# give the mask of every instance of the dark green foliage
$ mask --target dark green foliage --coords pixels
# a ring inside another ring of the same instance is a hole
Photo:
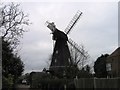
[[[3,82],[2,88],[6,89],[9,90],[12,88],[13,88],[13,76],[12,75],[8,75],[8,77],[7,78],[3,76],[2,77],[2,84]],[[8,89],[8,88],[9,88],[10,89]]]
[[[90,72],[90,66],[88,65],[86,65],[86,70],[89,74]]]
[[[90,72],[90,68],[87,64],[86,69],[85,71],[84,69],[80,70],[76,67],[78,66],[74,66],[70,68],[68,68],[67,73],[69,74],[66,74],[66,78],[69,79],[73,79],[77,76],[79,78],[92,78],[93,76]]]
[[[46,89],[51,90],[55,90],[53,89],[58,90],[64,90],[65,87],[64,87],[66,84],[66,90],[72,89],[73,90],[75,89],[75,86],[73,81],[75,80],[71,79],[61,79],[55,78],[57,79],[45,79],[38,82],[41,84],[39,88],[42,88],[42,90],[48,90]]]
[[[11,83],[15,83],[15,82],[17,79],[22,73],[24,69],[24,65],[20,58],[20,57],[17,56],[17,54],[14,54],[13,51],[10,46],[10,43],[6,41],[2,40],[2,74],[4,78],[3,79],[3,87],[7,85],[5,84],[8,83],[6,84],[10,84],[6,86],[8,86],[10,85],[11,88]]]
[[[30,73],[26,73],[24,78],[27,82],[27,84],[30,84]]]
[[[19,77],[22,73],[24,69],[24,65],[19,56],[18,57],[16,53],[16,55],[14,54],[13,53],[11,47],[10,49],[10,45],[9,42],[2,40],[2,64],[3,74],[6,78],[8,75],[9,74],[14,75],[14,77]]]
[[[56,77],[51,77],[50,74],[45,73],[41,72],[33,72],[31,73],[32,79],[31,77],[32,81],[31,84],[31,88],[35,89],[33,88],[39,88],[40,89],[41,88],[43,90],[54,90],[52,89],[57,90],[63,90],[65,83],[66,85],[66,86],[70,88],[70,87],[73,88],[74,88],[74,86],[73,79],[68,79],[62,78],[64,79],[59,79]]]
[[[26,74],[19,77],[17,83],[22,84],[22,81],[25,80],[26,80],[26,84],[29,85],[31,81],[29,80],[31,80],[30,77],[30,73],[26,73]]]
[[[77,73],[78,78],[92,78],[94,76],[91,74],[87,71],[83,70],[79,70],[78,75]]]
[[[99,78],[106,78],[107,77],[106,64],[106,60],[109,55],[107,54],[103,55],[102,55],[99,57],[98,58],[95,62],[94,67],[95,76]]]

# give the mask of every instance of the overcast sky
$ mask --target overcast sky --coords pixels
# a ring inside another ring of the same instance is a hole
[[[29,14],[29,18],[32,23],[29,28],[29,32],[24,33],[23,39],[21,41],[20,47],[21,49],[19,53],[25,65],[25,72],[23,73],[34,71],[40,71],[44,68],[47,67],[47,62],[50,55],[53,51],[53,44],[51,32],[45,25],[45,23],[47,20],[55,23],[58,29],[62,30],[63,31],[67,26],[72,18],[78,10],[82,11],[83,13],[80,19],[70,33],[68,37],[72,38],[77,44],[83,44],[88,52],[90,56],[89,63],[93,63],[101,54],[107,54],[105,53],[111,54],[118,46],[118,3],[116,2],[67,2],[25,2],[21,3],[21,8],[22,8],[24,12]]]

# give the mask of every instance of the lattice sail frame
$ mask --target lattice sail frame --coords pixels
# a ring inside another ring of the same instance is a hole
[[[77,12],[70,22],[66,28],[64,32],[67,34],[69,34],[69,33],[75,25],[76,23],[79,19],[82,14],[82,12],[78,10]]]

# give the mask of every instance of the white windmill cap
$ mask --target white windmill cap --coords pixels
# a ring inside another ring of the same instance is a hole
[[[55,26],[54,22],[49,23],[54,27],[56,27],[56,24]]]

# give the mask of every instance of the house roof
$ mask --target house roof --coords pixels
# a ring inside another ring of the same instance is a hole
[[[113,53],[108,56],[108,58],[113,57],[120,55],[120,47],[118,47]]]

